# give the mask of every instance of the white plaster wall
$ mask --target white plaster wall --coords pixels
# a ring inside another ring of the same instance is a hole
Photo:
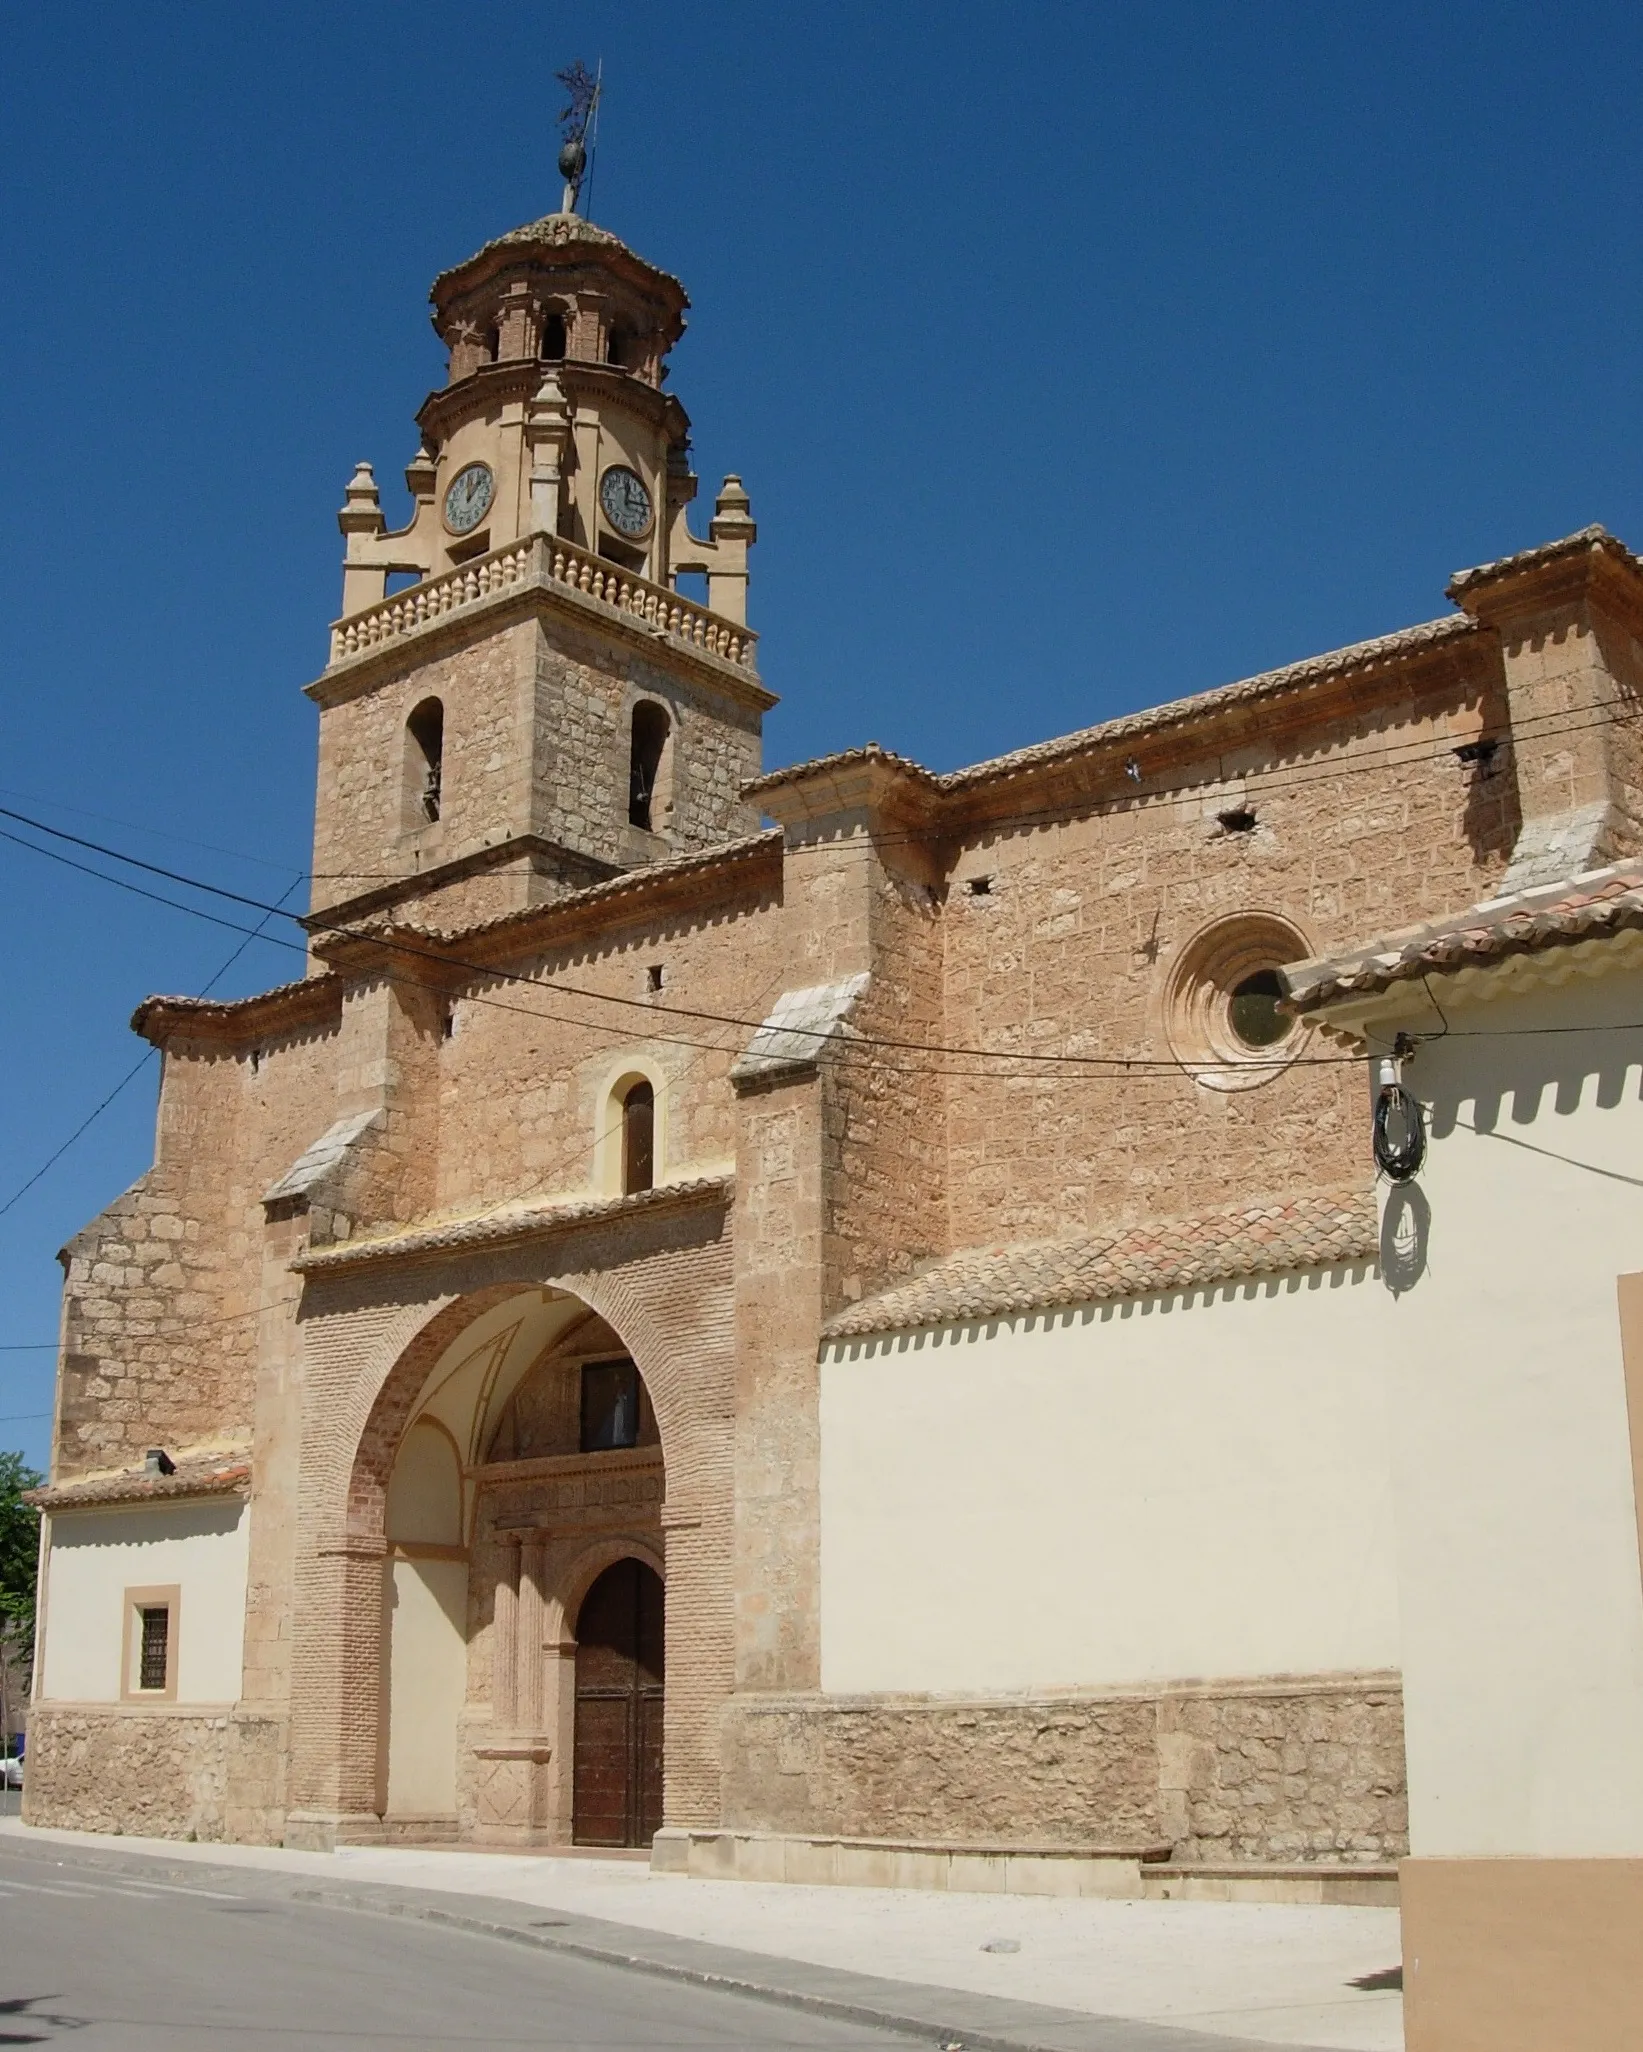
[[[825,1690],[982,1692],[1397,1668],[1399,1631],[1387,1437],[1387,1302],[1371,1268],[1254,1281],[1220,1289],[829,1348],[822,1361],[822,1671]]]
[[[1566,1032],[1572,1024],[1627,1028],[1643,1022],[1643,975],[1576,976],[1555,990],[1470,1002],[1439,986],[1454,1037],[1423,1045],[1406,1077],[1433,1108],[1431,1153],[1419,1187],[1429,1214],[1424,1269],[1392,1304],[1398,1502],[1412,1847],[1417,1854],[1643,1855],[1643,1608],[1616,1293],[1617,1276],[1643,1267],[1643,1031]]]
[[[449,1815],[456,1811],[457,1724],[465,1696],[467,1562],[396,1557],[391,1566],[391,1599],[388,1812],[394,1815]]]
[[[125,1590],[134,1587],[179,1585],[178,1704],[231,1704],[240,1696],[246,1590],[248,1516],[238,1498],[203,1502],[53,1513],[51,1523],[42,1679],[43,1699],[91,1703],[120,1701]]]

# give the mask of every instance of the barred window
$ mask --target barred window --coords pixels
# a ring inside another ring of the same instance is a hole
[[[138,1686],[143,1691],[163,1691],[167,1688],[170,1638],[170,1607],[166,1605],[143,1605],[140,1611],[141,1631]]]

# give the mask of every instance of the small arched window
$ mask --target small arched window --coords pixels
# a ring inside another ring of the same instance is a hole
[[[408,826],[414,827],[438,821],[442,812],[443,705],[436,697],[417,704],[406,722],[405,818]]]
[[[633,708],[631,733],[629,823],[646,831],[657,831],[666,807],[662,785],[668,758],[671,724],[665,709],[651,701],[641,701]]]
[[[549,312],[543,316],[540,347],[540,355],[544,360],[559,361],[565,358],[567,351],[567,329],[563,313]]]
[[[629,1085],[622,1098],[622,1188],[624,1196],[650,1190],[654,1185],[655,1100],[653,1086],[648,1080],[640,1079]]]
[[[606,362],[613,367],[627,368],[632,350],[632,338],[627,330],[618,325],[612,327],[608,332],[606,348]]]
[[[488,361],[495,362],[500,360],[502,347],[500,324],[493,324],[488,330],[486,338],[486,353]]]

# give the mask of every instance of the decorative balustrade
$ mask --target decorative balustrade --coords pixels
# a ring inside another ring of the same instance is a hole
[[[756,666],[757,635],[680,596],[557,536],[535,535],[486,554],[447,573],[421,582],[333,625],[330,660],[333,665],[395,641],[498,592],[528,583],[554,585],[581,593],[640,620],[660,634],[749,670]]]

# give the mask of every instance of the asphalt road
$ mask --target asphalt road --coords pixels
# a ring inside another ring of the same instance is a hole
[[[148,2048],[227,2048],[235,2052],[368,2052],[377,2047],[687,2048],[758,2046],[776,2052],[843,2052],[843,2048],[911,2048],[914,2039],[765,2002],[409,1919],[280,1898],[249,1873],[242,1888],[233,1872],[215,1868],[198,1880],[152,1878],[137,1867],[114,1873],[61,1847],[23,1853],[0,1850],[0,2046],[63,2043],[91,2052],[148,2052]]]

